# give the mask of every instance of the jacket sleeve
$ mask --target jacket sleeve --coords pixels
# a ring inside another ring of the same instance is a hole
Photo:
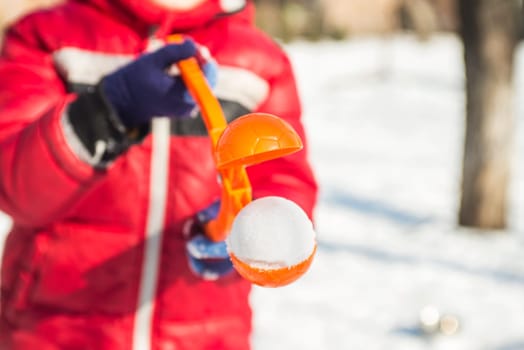
[[[76,96],[66,94],[64,85],[54,68],[51,54],[45,50],[29,17],[9,29],[6,35],[0,59],[0,209],[10,215],[17,225],[32,227],[45,225],[65,215],[67,211],[79,198],[83,196],[102,174],[76,156],[66,142],[66,132],[61,121],[68,105]]]
[[[257,198],[272,195],[284,197],[295,202],[312,218],[317,196],[317,183],[308,158],[309,152],[306,134],[301,119],[301,107],[294,76],[288,57],[281,53],[281,59],[282,63],[277,71],[273,73],[269,80],[270,86],[268,98],[257,108],[257,112],[264,112],[273,114],[287,121],[298,133],[304,144],[304,149],[292,155],[259,164],[248,168],[248,172],[253,188],[253,197]]]

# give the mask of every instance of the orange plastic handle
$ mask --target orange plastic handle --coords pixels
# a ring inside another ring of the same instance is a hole
[[[237,165],[223,168],[218,170],[221,180],[221,185],[222,189],[220,209],[216,218],[208,223],[205,228],[207,236],[214,241],[220,241],[225,239],[229,233],[234,219],[240,210],[252,200],[252,192],[250,183],[244,165]],[[217,147],[218,141],[227,126],[227,121],[224,115],[221,107],[208,84],[206,79],[200,68],[199,64],[195,58],[188,58],[177,63],[181,75],[189,91],[199,106],[203,119],[212,142],[213,154],[216,162]],[[180,42],[182,38],[178,35],[168,37],[168,42]]]
[[[213,150],[215,150],[220,136],[227,126],[227,121],[221,108],[220,104],[212,92],[203,73],[201,71],[199,64],[195,58],[190,58],[185,60],[179,61],[177,65],[180,69],[181,75],[189,91],[199,106],[207,129],[213,145]]]

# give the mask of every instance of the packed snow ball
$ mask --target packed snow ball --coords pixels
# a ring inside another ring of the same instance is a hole
[[[307,259],[313,252],[316,244],[313,225],[304,211],[296,203],[281,197],[271,196],[258,199],[251,202],[242,209],[234,220],[231,231],[227,239],[228,250],[238,259],[251,266],[263,269],[275,269],[297,265]]]

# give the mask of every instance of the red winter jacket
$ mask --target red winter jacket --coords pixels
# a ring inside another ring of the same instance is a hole
[[[105,169],[93,168],[78,155],[73,132],[64,121],[68,105],[84,87],[95,84],[106,74],[125,64],[148,48],[151,34],[185,33],[209,48],[220,67],[216,93],[230,119],[252,110],[272,113],[285,119],[305,138],[295,83],[287,57],[275,43],[252,26],[253,6],[239,1],[209,0],[190,13],[160,13],[144,1],[120,0],[77,0],[29,15],[10,28],[6,34],[0,64],[0,209],[13,217],[14,225],[7,239],[2,265],[0,336],[0,349],[40,350],[169,349],[248,349],[251,329],[251,313],[248,301],[250,284],[235,273],[215,282],[204,281],[191,273],[186,260],[182,227],[186,220],[216,200],[220,194],[209,141],[202,129],[201,121],[180,121],[153,126],[154,133],[130,148]],[[295,201],[311,216],[316,196],[316,184],[307,160],[307,148],[300,153],[248,168],[254,198],[277,194]]]

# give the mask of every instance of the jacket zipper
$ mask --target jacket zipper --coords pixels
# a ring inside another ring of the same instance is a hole
[[[144,244],[144,249],[138,303],[134,321],[133,340],[133,350],[151,350],[152,344],[154,313],[162,244],[167,197],[170,147],[170,120],[167,116],[153,119],[152,126],[152,152],[150,170],[150,193],[148,213]]]

